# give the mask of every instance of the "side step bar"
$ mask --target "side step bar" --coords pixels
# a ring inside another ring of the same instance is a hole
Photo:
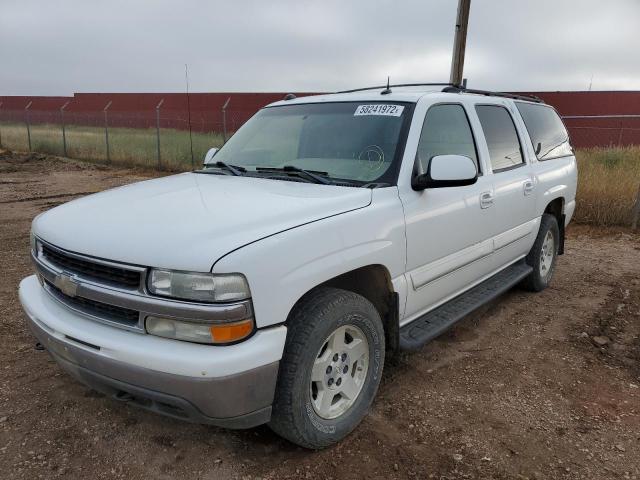
[[[406,325],[400,329],[399,344],[401,350],[417,350],[449,329],[457,322],[483,305],[496,298],[517,284],[532,272],[532,267],[525,263],[524,259],[499,272],[476,286]]]

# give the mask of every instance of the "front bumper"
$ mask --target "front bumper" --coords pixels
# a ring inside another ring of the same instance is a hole
[[[34,275],[23,280],[20,285],[20,299],[28,318],[29,327],[59,365],[77,379],[94,389],[121,401],[179,419],[231,428],[249,428],[269,421],[279,365],[286,335],[286,327],[276,327],[259,331],[245,342],[230,346],[215,346],[192,344],[119,329],[97,323],[67,308],[49,295],[38,282]]]

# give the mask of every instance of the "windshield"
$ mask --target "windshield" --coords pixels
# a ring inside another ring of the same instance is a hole
[[[298,168],[324,175],[334,181],[344,180],[353,184],[378,183],[395,184],[399,162],[412,110],[412,104],[373,102],[330,103],[302,104],[264,108],[239,129],[215,156],[215,161],[239,167],[244,167],[249,175],[268,174],[269,169]]]

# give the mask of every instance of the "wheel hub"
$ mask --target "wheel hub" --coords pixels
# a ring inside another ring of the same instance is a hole
[[[321,417],[327,419],[336,418],[348,410],[356,401],[364,385],[368,368],[369,354],[368,342],[362,330],[355,326],[342,326],[329,335],[320,349],[313,365],[310,386],[310,394],[314,411]]]
[[[540,275],[544,278],[548,276],[550,272],[552,267],[555,254],[555,241],[552,232],[548,231],[544,239],[541,250],[540,257]]]
[[[324,381],[326,388],[334,390],[340,390],[344,376],[349,374],[351,362],[348,352],[344,352],[335,353],[326,369],[326,373]]]

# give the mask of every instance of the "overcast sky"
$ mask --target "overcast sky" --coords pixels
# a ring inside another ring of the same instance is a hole
[[[67,95],[77,92],[181,92],[185,89],[184,64],[188,63],[191,91],[324,91],[380,84],[390,75],[392,82],[448,81],[457,0],[237,0],[229,1],[107,0],[0,0],[0,95]],[[593,77],[593,90],[640,89],[640,0],[472,0],[465,71],[470,87],[505,90],[587,90]]]

